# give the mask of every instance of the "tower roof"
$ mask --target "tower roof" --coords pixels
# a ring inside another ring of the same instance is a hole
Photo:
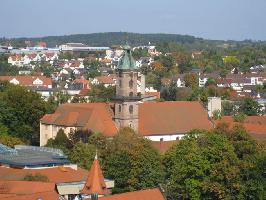
[[[107,188],[105,183],[103,174],[98,160],[96,155],[90,170],[85,184],[83,189],[81,190],[81,194],[92,194],[105,195],[108,193]]]
[[[135,60],[134,59],[132,55],[132,52],[131,47],[127,44],[123,46],[124,53],[118,64],[118,69],[130,70],[134,70],[137,69]]]

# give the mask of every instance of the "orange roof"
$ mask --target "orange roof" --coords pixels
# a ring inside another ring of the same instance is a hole
[[[24,176],[28,174],[36,174],[38,173],[47,176],[49,180],[49,182],[58,183],[74,182],[85,181],[88,174],[87,170],[79,168],[75,170],[69,167],[64,167],[62,170],[62,167],[47,168],[41,169],[18,169],[12,168],[0,167],[0,180],[11,181],[16,181],[23,180]]]
[[[112,77],[110,76],[98,76],[94,78],[96,79],[100,82],[98,83],[107,84],[114,84],[115,83]]]
[[[37,79],[39,79],[43,82],[42,86],[46,86],[47,87],[52,85],[52,81],[51,78],[48,78],[44,76],[0,76],[0,80],[3,81],[11,81],[13,79],[17,79],[15,80],[19,81],[19,85],[26,86],[36,86],[32,83]]]
[[[40,198],[44,200],[54,200],[59,199],[59,196],[55,189],[55,184],[53,183],[38,182],[28,181],[0,181],[0,199],[24,200],[25,199],[35,199]]]
[[[47,124],[53,124],[61,126],[74,127],[82,127],[91,130],[101,132],[106,136],[113,136],[117,133],[117,129],[112,119],[112,114],[109,105],[105,103],[72,103],[70,104],[64,104],[59,106],[54,114],[49,114],[44,116],[41,120],[42,123]]]
[[[173,141],[151,141],[152,146],[158,150],[159,152],[163,154],[164,153],[172,146],[175,144],[176,144],[180,141],[176,140],[171,140]]]
[[[158,98],[156,99],[160,99],[160,92],[145,92],[146,95],[150,95],[155,96]]]
[[[223,116],[222,119],[218,120],[215,121],[216,124],[223,123],[228,123],[230,127],[231,127],[237,124],[242,124],[243,126],[251,135],[252,136],[257,139],[266,139],[266,116],[246,116],[246,117],[243,123],[240,123],[234,122],[234,120],[232,116]]]
[[[105,183],[104,178],[99,162],[97,158],[93,161],[93,162],[86,182],[83,189],[81,191],[82,194],[93,194],[104,195],[108,194],[107,188]]]
[[[199,102],[187,101],[176,101],[168,102],[145,102],[139,105],[139,130],[140,134],[145,135],[152,135],[175,134],[183,134],[193,129],[206,129],[208,130],[214,127],[211,122],[208,118],[207,112]]]
[[[138,191],[132,192],[130,192],[119,194],[108,196],[101,197],[98,199],[103,200],[165,200],[162,194],[158,188],[154,189],[150,189]]]

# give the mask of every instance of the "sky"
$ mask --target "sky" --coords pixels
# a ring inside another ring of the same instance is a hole
[[[122,31],[140,33],[170,33],[191,35],[207,39],[240,40],[248,39],[257,40],[266,40],[266,0],[0,0],[0,37],[36,37],[56,35],[83,34],[87,33],[108,32],[117,32]]]

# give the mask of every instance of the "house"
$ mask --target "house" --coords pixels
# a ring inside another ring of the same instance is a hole
[[[220,123],[225,123],[229,125],[229,127],[233,127],[234,125],[241,124],[250,134],[254,139],[261,140],[266,140],[266,116],[246,116],[243,122],[244,123],[235,122],[232,116],[223,116],[220,120],[216,120],[215,123],[217,125],[222,124]]]
[[[27,200],[32,199],[53,200],[57,200],[59,199],[59,195],[56,190],[56,187],[54,183],[39,182],[31,181],[0,181],[0,200],[5,200],[9,199],[16,200]]]
[[[15,85],[18,85],[26,87],[31,90],[35,91],[40,94],[41,94],[42,98],[46,100],[53,94],[52,86],[52,82],[51,78],[48,78],[44,76],[0,76],[0,81],[7,81]]]
[[[115,78],[111,76],[98,76],[96,77],[91,81],[92,85],[97,85],[102,84],[106,87],[111,86],[115,86],[116,82],[115,83]]]

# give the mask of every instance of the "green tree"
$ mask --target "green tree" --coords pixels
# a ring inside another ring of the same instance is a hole
[[[78,164],[78,166],[79,166],[86,169],[90,169],[92,163],[95,156],[96,150],[95,146],[91,144],[86,144],[81,142],[77,142],[71,151],[69,157],[71,161]]]
[[[98,85],[96,85],[92,87],[88,94],[89,96],[89,101],[92,102],[109,102],[115,95],[115,88],[114,86],[110,86],[106,87],[102,84]]]
[[[103,167],[106,177],[114,179],[116,183],[113,192],[118,193],[128,191],[138,190],[148,188],[157,187],[162,181],[163,169],[160,160],[160,156],[158,152],[151,146],[150,141],[144,139],[136,134],[131,128],[125,128],[119,131],[119,132],[107,146],[106,150],[102,153],[103,159]]]
[[[39,138],[39,121],[42,116],[47,112],[47,103],[42,100],[41,96],[37,93],[26,89],[26,88],[7,83],[0,83],[0,107],[3,109],[0,109],[0,122],[8,128],[8,133],[12,136],[20,138],[23,140],[31,141],[32,144],[38,144]]]
[[[167,192],[169,197],[173,199],[231,199],[233,196],[240,199],[243,198],[240,177],[240,171],[238,167],[238,160],[232,145],[225,136],[202,131],[194,130],[183,140],[167,152],[164,161],[167,171],[167,176],[169,180],[167,183]]]
[[[255,115],[259,115],[261,112],[261,107],[257,101],[256,101],[251,98],[246,98],[241,102],[240,107],[240,111],[249,116]]]
[[[194,74],[186,74],[184,77],[185,86],[188,87],[194,88],[198,87],[199,82],[198,77],[197,75],[193,73]]]

